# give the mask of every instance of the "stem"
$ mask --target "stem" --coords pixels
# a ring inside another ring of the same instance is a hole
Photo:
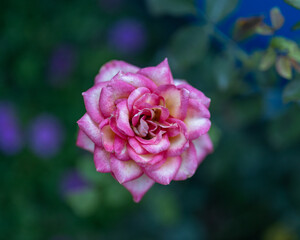
[[[217,39],[221,41],[225,44],[233,47],[235,51],[236,57],[242,61],[244,61],[249,58],[249,56],[236,42],[221,31],[218,28],[214,22],[210,20],[207,16],[202,10],[198,10],[198,12],[207,24],[209,27],[210,31]]]

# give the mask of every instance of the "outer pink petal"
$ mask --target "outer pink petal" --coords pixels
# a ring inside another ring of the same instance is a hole
[[[191,141],[189,144],[189,148],[183,152],[181,156],[182,160],[181,166],[180,167],[174,179],[175,180],[184,180],[193,176],[198,166],[197,157],[197,153],[194,145]]]
[[[127,148],[127,140],[125,140],[116,135],[115,134],[114,146],[115,156],[119,159],[125,161],[131,160],[130,159]]]
[[[154,182],[154,181],[144,174],[140,177],[134,180],[124,183],[123,185],[133,196],[135,202],[139,202],[147,191],[153,186]]]
[[[110,161],[110,153],[108,152],[104,149],[100,147],[96,147],[94,153],[94,161],[96,168],[97,171],[102,173],[106,173],[111,172]]]
[[[180,83],[178,81],[175,83],[179,83],[178,85],[177,86],[178,89],[183,89],[183,88],[187,89],[190,93],[190,98],[195,99],[197,99],[200,103],[204,104],[208,109],[209,106],[211,101],[210,98],[206,97],[202,92],[188,84],[188,83],[181,81]]]
[[[137,100],[145,94],[148,93],[150,93],[150,90],[149,89],[144,87],[139,87],[141,88],[138,88],[133,91],[132,91],[127,100],[128,108],[130,112],[132,111],[133,107],[134,104],[136,100]]]
[[[116,119],[117,127],[128,136],[134,137],[133,136],[135,135],[130,125],[129,120],[129,111],[127,105],[127,100],[124,100],[117,104],[116,117]]]
[[[108,125],[108,121],[106,121],[104,120],[100,125],[101,130],[100,130],[102,141],[103,147],[104,147],[106,151],[110,152],[114,152],[114,148],[115,134],[112,130],[110,126]],[[103,124],[101,124],[105,122],[107,123]]]
[[[159,168],[155,170],[151,171],[149,171],[146,167],[145,169],[145,173],[156,182],[164,185],[168,185],[173,179],[177,173],[181,163],[181,157],[179,156],[175,156],[177,157],[168,157],[164,164]]]
[[[121,184],[135,179],[139,177],[143,174],[143,170],[132,160],[126,161],[121,161],[118,159],[112,156],[111,159],[111,168],[113,173],[116,178]]]
[[[83,116],[79,121],[78,119],[77,123],[79,127],[94,143],[99,146],[102,146],[100,131],[100,130],[97,124],[92,120],[90,116],[87,113],[83,115]]]
[[[167,150],[169,148],[170,144],[167,134],[164,134],[161,139],[160,141],[155,144],[151,145],[143,145],[142,143],[142,147],[150,153],[156,154]]]
[[[104,117],[110,117],[111,115],[114,111],[116,107],[115,104],[116,104],[116,100],[125,98],[127,99],[130,94],[134,89],[135,91],[135,87],[123,81],[117,80],[111,80],[107,85],[107,86],[102,89],[99,102],[101,113],[102,113]]]
[[[120,72],[119,75],[118,73],[114,79],[115,80],[121,80],[130,84],[137,88],[141,87],[145,87],[152,91],[154,91],[157,87],[155,83],[150,79],[146,77],[143,75],[136,73],[128,73]]]
[[[82,148],[93,153],[94,151],[95,145],[93,141],[81,130],[79,130],[77,139],[76,144],[77,146]]]
[[[188,132],[189,140],[191,140],[195,139],[208,132],[209,128],[210,130],[211,123],[209,119],[210,118],[210,114],[207,108],[202,104],[196,100],[194,99],[189,99],[189,105],[186,118],[184,120],[184,124],[185,122]]]
[[[166,108],[168,108],[170,115],[176,118],[183,120],[185,118],[187,110],[188,104],[189,95],[189,91],[183,88],[179,90],[180,89],[177,89],[175,85],[161,85],[163,86],[159,86],[156,90],[155,93],[164,98],[166,106]]]
[[[139,68],[133,65],[127,63],[123,61],[122,61],[115,60],[111,61],[102,66],[98,74],[95,79],[95,83],[103,82],[106,81],[110,81],[117,73],[121,71],[126,72],[130,72],[135,73],[140,70],[139,69]]]
[[[155,67],[152,67],[142,68],[138,73],[142,74],[154,81],[157,86],[167,84],[173,84],[173,79],[171,71],[167,59],[164,60],[164,61]]]
[[[103,119],[103,117],[100,111],[99,104],[99,100],[101,91],[104,86],[106,86],[107,82],[102,82],[100,83],[95,85],[91,88],[85,92],[82,93],[84,99],[85,107],[87,111],[87,112],[90,116],[96,123],[100,123]]]
[[[197,158],[198,165],[203,161],[205,157],[213,151],[213,145],[210,138],[208,134],[205,134],[199,137],[199,138],[192,141],[194,145],[196,150]]]

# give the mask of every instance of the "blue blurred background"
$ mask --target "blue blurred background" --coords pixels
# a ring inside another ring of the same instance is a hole
[[[300,239],[300,113],[299,102],[300,96],[291,91],[300,79],[299,74],[295,70],[291,81],[278,76],[274,66],[263,72],[258,67],[263,53],[273,36],[255,35],[239,43],[231,41],[233,26],[238,18],[264,15],[266,24],[270,24],[269,10],[275,6],[279,7],[286,20],[284,26],[275,33],[299,43],[299,31],[292,31],[291,27],[300,19],[300,11],[286,4],[283,0],[244,1],[230,0],[142,0],[95,0],[87,1],[12,0],[2,2],[0,12],[0,173],[0,238],[15,240],[37,240],[41,239],[60,240],[136,239],[140,240],[157,239],[210,239],[214,240],[233,239],[293,240]],[[194,176],[186,181],[172,183],[168,186],[155,185],[138,205],[133,202],[130,194],[109,175],[97,173],[91,155],[77,148],[75,144],[78,129],[76,122],[85,112],[81,93],[92,86],[95,76],[102,65],[111,59],[120,59],[141,67],[159,64],[166,56],[169,60],[174,78],[185,79],[211,98],[212,127],[209,133],[214,143],[215,150],[201,165]],[[287,103],[283,99],[299,99]],[[217,20],[212,22],[213,11]]]

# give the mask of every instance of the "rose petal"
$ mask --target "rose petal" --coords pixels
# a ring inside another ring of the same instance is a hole
[[[103,119],[103,117],[100,111],[99,104],[99,100],[101,91],[104,86],[106,86],[107,82],[102,82],[100,83],[95,85],[84,93],[82,93],[84,100],[85,107],[87,112],[92,119],[94,121],[99,124]]]
[[[96,123],[92,120],[90,116],[86,113],[87,114],[84,114],[82,118],[77,121],[77,123],[79,127],[94,143],[99,146],[102,146],[100,131],[100,130]]]
[[[128,146],[128,152],[130,157],[141,166],[145,166],[143,165],[148,164],[151,162],[155,163],[160,161],[164,158],[164,154],[163,153],[153,154],[139,154],[130,146]]]
[[[183,152],[181,156],[182,160],[180,167],[175,177],[174,176],[174,180],[184,180],[193,176],[198,166],[197,157],[197,153],[194,145],[191,141],[189,144],[189,148]]]
[[[166,134],[164,134],[161,139],[160,141],[155,144],[151,145],[142,145],[142,147],[150,153],[156,154],[164,151],[168,149],[170,145],[169,138],[168,140],[168,135]]]
[[[117,104],[116,117],[116,119],[117,127],[128,136],[134,137],[133,136],[135,135],[132,129],[131,128],[129,121],[129,111],[127,105],[127,100],[124,100]]]
[[[166,131],[160,131],[156,136],[150,139],[145,139],[138,136],[134,137],[143,145],[154,145],[161,141],[162,137],[165,132]]]
[[[111,152],[115,151],[114,150],[115,133],[113,132],[111,128],[108,124],[108,121],[105,121],[106,123],[104,124],[100,123],[100,130],[102,141],[103,147],[104,147],[106,151]],[[103,123],[105,122],[103,120]]]
[[[153,120],[160,122],[160,123],[165,121],[167,118],[168,120],[169,114],[170,116],[168,108],[161,106],[156,106],[153,108],[154,114],[154,118]]]
[[[147,154],[147,151],[143,148],[142,147],[140,142],[139,142],[134,138],[130,138],[129,137],[128,142],[131,147],[136,153],[137,154],[142,154],[140,155]]]
[[[137,88],[144,87],[148,88],[149,90],[154,91],[157,87],[155,83],[151,80],[143,75],[136,73],[128,73],[120,72],[120,73],[116,75],[115,80],[121,80],[128,83]]]
[[[189,91],[184,88],[180,89],[177,89],[175,85],[160,85],[155,91],[156,94],[163,97],[165,101],[166,107],[169,111],[170,115],[174,117],[182,120],[185,118],[187,110],[188,104],[189,95]]]
[[[100,147],[96,147],[94,153],[94,161],[96,168],[97,171],[102,173],[106,173],[111,172],[110,159],[110,153],[106,151],[102,148]]]
[[[135,202],[139,202],[147,191],[153,186],[154,182],[154,181],[144,174],[140,177],[134,180],[124,183],[123,185],[133,196]]]
[[[170,145],[168,149],[167,156],[177,156],[183,153],[184,150],[188,147],[187,130],[185,123],[178,119],[171,118],[167,120],[172,124],[178,127],[169,128],[168,131],[169,138],[170,144]]]
[[[93,141],[81,130],[79,130],[76,143],[77,146],[82,148],[93,153],[94,151],[95,145]]]
[[[95,79],[95,83],[97,83],[111,80],[118,72],[122,71],[126,73],[126,72],[130,72],[135,73],[140,70],[139,69],[139,68],[133,65],[127,63],[123,61],[114,60],[112,61],[111,61],[102,66],[100,70],[99,69],[99,74],[97,75]]]
[[[189,99],[189,105],[186,118],[184,120],[184,124],[185,122],[188,132],[189,140],[191,140],[195,139],[208,132],[209,128],[210,130],[211,123],[209,119],[210,118],[210,114],[207,108],[202,104],[196,100],[192,99]]]
[[[154,116],[154,111],[149,108],[143,108],[145,109],[141,110],[137,113],[135,113],[131,120],[132,120],[132,125],[135,126],[138,124],[140,119],[142,115],[146,116],[150,118],[153,118]]]
[[[146,121],[142,118],[140,120],[140,124],[138,125],[136,133],[140,136],[142,137],[146,137],[148,133],[149,127]]]
[[[145,168],[145,173],[156,182],[164,185],[168,185],[173,179],[177,173],[181,163],[181,157],[179,156],[175,156],[177,157],[168,157],[163,165],[159,168],[150,172],[149,169]]]
[[[101,112],[102,113],[104,117],[110,117],[111,115],[114,111],[116,107],[115,104],[118,99],[126,98],[127,99],[131,92],[136,89],[132,86],[132,85],[120,80],[111,80],[102,90],[100,96],[99,104]]]
[[[120,132],[122,131],[118,128],[116,118],[113,116],[108,119],[105,119],[103,122],[107,120],[109,121],[109,124],[113,132],[121,138],[126,139],[127,139],[127,137],[124,132]]]
[[[115,156],[120,160],[126,161],[130,160],[130,159],[127,148],[127,141],[123,139],[116,135],[115,134],[114,146]]]
[[[146,108],[151,108],[155,106],[164,104],[163,102],[163,98],[157,95],[158,94],[147,93],[145,94],[135,101],[133,109],[134,108],[135,108],[139,110],[142,110]]]
[[[111,159],[111,168],[113,173],[116,178],[121,184],[135,179],[139,177],[143,174],[143,170],[132,160],[126,161],[121,161],[116,158],[112,156]]]
[[[210,104],[211,101],[210,98],[206,97],[202,92],[188,84],[188,83],[181,81],[177,86],[178,89],[183,89],[183,88],[187,89],[190,93],[189,97],[197,100],[208,108]],[[178,80],[177,83],[179,83]]]
[[[143,68],[137,72],[146,76],[155,82],[156,85],[158,86],[166,84],[173,84],[173,79],[172,75],[168,62],[167,57],[164,61],[155,67],[151,67]]]
[[[131,112],[134,104],[137,99],[138,99],[142,96],[147,93],[150,93],[150,90],[149,89],[144,87],[139,87],[141,88],[138,88],[133,91],[132,91],[127,100],[127,103],[129,112]]]
[[[183,133],[181,133],[176,136],[172,137],[169,137],[170,146],[167,152],[167,156],[176,156],[181,155],[188,146],[188,141]]]
[[[198,165],[203,161],[205,157],[213,151],[213,145],[210,138],[208,134],[205,134],[192,141],[195,147],[197,156],[197,161]]]

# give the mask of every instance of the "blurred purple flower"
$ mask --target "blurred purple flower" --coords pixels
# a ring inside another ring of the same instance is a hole
[[[142,23],[136,20],[132,19],[124,19],[115,23],[110,30],[108,34],[108,43],[111,47],[113,49],[118,52],[120,52],[124,54],[131,54],[136,53],[140,51],[145,47],[146,43],[146,31]]]
[[[0,151],[7,155],[13,155],[19,152],[23,146],[21,130],[18,121],[18,119],[16,115],[15,109],[12,104],[13,103],[5,102],[0,102]]]
[[[64,175],[61,181],[61,191],[63,196],[68,194],[71,193],[77,192],[85,189],[89,187],[89,186],[88,182],[83,179],[80,175],[77,170],[73,169],[74,170],[70,170],[66,173]]]
[[[42,114],[32,121],[31,125],[29,129],[29,143],[30,147],[34,153],[38,156],[42,158],[50,158],[54,156],[60,149],[62,145],[64,138],[64,130],[59,120],[55,117],[51,115],[47,114]]]
[[[72,47],[68,45],[61,45],[61,46],[54,50],[54,51],[50,59],[49,70],[49,77],[50,83],[57,86],[60,85],[64,84],[71,73],[74,67],[75,61],[75,55],[74,51]]]

